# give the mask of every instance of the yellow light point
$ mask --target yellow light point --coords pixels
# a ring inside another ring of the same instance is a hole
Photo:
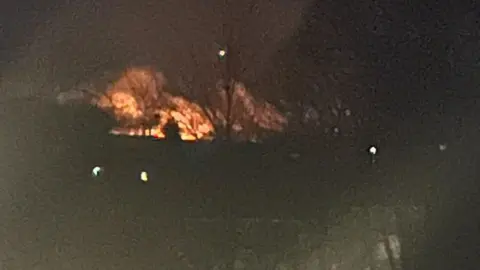
[[[147,182],[149,180],[148,177],[148,173],[144,171],[142,171],[140,175],[140,180],[144,182]]]

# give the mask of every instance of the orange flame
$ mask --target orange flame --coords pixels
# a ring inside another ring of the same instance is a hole
[[[166,82],[165,77],[160,73],[154,72],[150,69],[133,68],[127,70],[120,79],[111,86],[96,102],[99,107],[112,111],[123,127],[114,129],[111,133],[138,136],[153,136],[159,138],[165,138],[163,131],[164,126],[172,119],[177,123],[180,130],[180,135],[183,140],[191,140],[210,139],[215,130],[212,120],[217,124],[225,125],[226,98],[224,92],[219,91],[216,100],[216,108],[205,108],[180,96],[174,96],[164,90]],[[245,128],[252,128],[251,123],[260,128],[277,132],[281,132],[287,123],[286,118],[276,110],[274,106],[266,102],[257,102],[242,84],[238,83],[235,87],[232,117],[234,118],[233,127],[237,132],[245,132]],[[152,123],[153,119],[158,119],[157,123]]]

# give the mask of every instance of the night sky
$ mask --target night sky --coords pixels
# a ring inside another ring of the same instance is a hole
[[[222,6],[223,0],[211,0],[200,3],[189,1],[137,1],[116,1],[114,5],[108,1],[75,1],[48,9],[48,13],[43,13],[37,18],[32,18],[34,5],[23,4],[23,10],[10,14],[5,25],[7,39],[5,59],[23,62],[4,67],[5,77],[9,78],[25,65],[29,66],[36,85],[46,80],[50,83],[54,80],[66,88],[78,80],[86,80],[104,72],[120,70],[131,64],[143,64],[154,65],[164,71],[172,84],[182,87],[193,85],[213,87],[219,76],[216,53],[225,40],[222,34],[223,18],[225,14]],[[244,0],[241,4],[237,3],[231,4],[231,10],[235,10],[235,16],[232,20],[239,40],[236,44],[241,55],[238,70],[242,72],[241,76],[254,79],[256,73],[261,71],[278,48],[292,36],[301,18],[301,13],[306,4],[301,1],[283,1],[258,3]],[[45,64],[40,68],[35,70],[32,65],[38,58]],[[47,11],[47,6],[38,8]],[[53,66],[54,70],[45,71]],[[22,60],[18,60],[18,55],[22,56]]]

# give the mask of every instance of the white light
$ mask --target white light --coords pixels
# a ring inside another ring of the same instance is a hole
[[[445,151],[447,148],[447,144],[440,144],[439,147],[440,152],[441,151]]]
[[[376,155],[377,151],[377,148],[375,146],[371,146],[369,149],[369,153],[373,155]]]
[[[97,177],[105,170],[101,167],[97,166],[93,168],[92,171],[92,176]]]
[[[223,49],[222,49],[218,51],[218,56],[223,57],[226,55],[226,51]]]
[[[140,174],[140,180],[144,182],[147,182],[148,180],[148,173],[144,171],[143,170]]]

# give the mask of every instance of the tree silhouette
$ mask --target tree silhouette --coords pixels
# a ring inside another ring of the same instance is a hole
[[[182,139],[180,133],[180,129],[177,123],[172,119],[170,119],[165,125],[163,128],[163,131],[167,140],[172,141],[181,141]]]

